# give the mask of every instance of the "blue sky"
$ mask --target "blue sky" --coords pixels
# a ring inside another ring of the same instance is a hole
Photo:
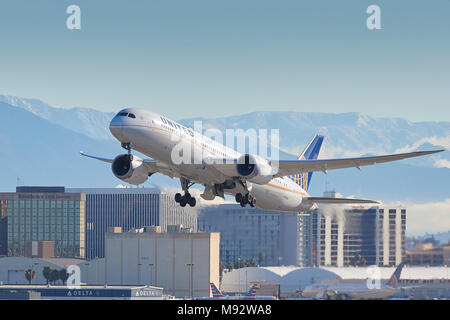
[[[106,111],[116,111],[125,106],[146,108],[176,119],[198,116],[213,117],[267,110],[313,111],[338,113],[356,111],[377,117],[403,117],[413,121],[431,120],[450,121],[450,19],[450,0],[422,1],[347,0],[343,1],[232,0],[68,1],[45,1],[3,0],[0,5],[0,93],[41,99],[53,105],[91,107]],[[366,27],[366,8],[372,4],[380,5],[382,30],[369,31]],[[67,30],[66,25],[66,8],[72,4],[81,6],[81,30]]]

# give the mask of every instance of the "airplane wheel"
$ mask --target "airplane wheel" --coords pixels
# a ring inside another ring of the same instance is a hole
[[[187,201],[185,197],[182,197],[180,201],[181,202],[179,202],[181,207],[185,207],[187,203]]]
[[[243,197],[241,193],[237,193],[235,196],[236,203],[237,201],[238,203],[241,202]]]
[[[188,202],[191,207],[194,207],[196,205],[196,201],[195,197],[191,197]]]
[[[244,202],[246,204],[250,203],[249,202],[249,196],[247,193],[244,197],[243,195],[242,202]]]
[[[246,203],[242,200],[240,203],[241,207],[245,207],[246,205]]]
[[[191,198],[192,198],[189,192],[186,192],[184,196],[184,199],[185,197],[187,204]]]
[[[249,203],[251,207],[254,207],[254,203],[252,202]]]
[[[179,203],[182,197],[183,196],[179,193],[176,193],[175,196],[175,200],[178,204]]]

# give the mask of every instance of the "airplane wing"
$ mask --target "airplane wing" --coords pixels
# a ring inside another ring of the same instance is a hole
[[[112,163],[113,161],[113,159],[104,158],[90,155],[84,153],[84,151],[80,151],[79,153],[84,156],[98,160],[109,163]]]
[[[273,177],[280,177],[299,173],[308,172],[321,171],[325,173],[330,170],[354,167],[359,168],[363,166],[371,165],[381,163],[395,161],[403,159],[427,155],[444,151],[445,150],[438,150],[434,151],[422,151],[388,155],[364,157],[355,158],[335,159],[300,160],[280,160],[278,173]]]
[[[370,200],[357,199],[345,198],[336,198],[316,197],[307,197],[306,200],[310,201],[317,204],[321,203],[324,204],[368,204],[372,203],[373,204],[377,204],[378,202]]]
[[[380,163],[389,162],[441,152],[446,150],[438,150],[434,151],[421,151],[406,153],[378,156],[374,156],[354,158],[332,159],[300,160],[278,160],[278,171],[274,174],[274,178],[308,172],[321,171],[325,173],[330,170],[354,167],[359,168],[363,166],[371,165]],[[224,174],[231,177],[238,176],[236,169],[237,159],[210,159],[208,163]],[[271,163],[273,167],[276,167],[276,163],[272,161]]]

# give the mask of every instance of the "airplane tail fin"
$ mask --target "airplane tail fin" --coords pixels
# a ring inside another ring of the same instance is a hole
[[[254,284],[249,290],[247,294],[246,293],[246,297],[255,297],[256,295],[256,286],[258,285]]]
[[[297,160],[315,160],[317,159],[323,142],[324,136],[320,135],[316,135],[310,142],[304,150]],[[304,172],[306,173],[296,174],[288,177],[298,184],[306,191],[309,186],[313,172]]]
[[[210,285],[213,297],[215,298],[220,297],[224,297],[224,296],[221,292],[215,285],[214,283],[210,283]]]
[[[399,264],[395,270],[387,284],[387,285],[392,286],[397,286],[400,280],[400,276],[405,263],[403,262]]]

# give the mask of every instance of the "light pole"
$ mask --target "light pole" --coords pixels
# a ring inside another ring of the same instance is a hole
[[[193,296],[193,287],[192,289],[193,285],[192,281],[193,275],[193,268],[194,264],[192,263],[188,263],[187,265],[189,268],[190,269],[189,274],[189,292],[191,300]]]
[[[240,285],[241,287],[240,274],[240,270],[239,270],[241,267],[240,260],[241,260],[239,256],[238,261],[238,276],[239,280],[238,289],[239,294],[241,292],[241,288]]]
[[[153,268],[154,264],[152,262],[150,265],[149,263],[150,271],[150,285],[153,286]]]
[[[138,282],[138,285],[141,285],[141,268],[142,264],[140,263],[138,263],[137,266],[138,280],[137,278]]]

